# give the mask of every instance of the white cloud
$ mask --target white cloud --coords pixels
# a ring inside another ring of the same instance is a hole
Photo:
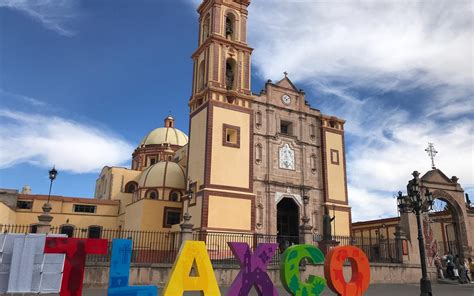
[[[23,95],[10,92],[4,90],[0,88],[0,98],[3,100],[13,99],[14,100],[23,102],[31,105],[37,107],[43,107],[47,105],[46,103],[42,101],[35,98]]]
[[[380,193],[375,193],[369,190],[363,188],[348,186],[348,190],[353,197],[351,201],[352,205],[352,221],[355,222],[368,220],[377,219],[385,217],[392,217],[397,215],[396,200],[393,195],[390,197],[390,192],[385,192],[387,197],[383,198],[380,197]]]
[[[251,44],[257,49],[254,54],[254,62],[262,76],[269,77],[280,76],[286,69],[295,80],[334,79],[342,79],[354,85],[365,85],[370,81],[373,87],[400,87],[407,84],[394,84],[393,81],[410,81],[411,86],[419,84],[437,85],[443,83],[458,85],[471,85],[473,81],[472,71],[473,43],[473,7],[471,1],[418,1],[414,0],[386,1],[317,1],[255,1],[250,5],[249,27]]]
[[[0,0],[0,8],[4,7],[20,11],[25,14],[44,25],[48,29],[52,30],[63,36],[71,36],[76,35],[74,31],[67,27],[67,23],[76,16],[76,9],[78,5],[78,1],[72,0]]]
[[[0,108],[0,119],[2,123],[0,127],[0,168],[10,167],[20,163],[29,163],[43,167],[49,167],[56,164],[57,169],[78,173],[98,172],[104,165],[124,165],[129,159],[133,146],[117,136],[108,131],[60,117],[18,112]]]

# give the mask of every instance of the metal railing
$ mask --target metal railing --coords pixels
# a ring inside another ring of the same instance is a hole
[[[33,232],[32,231],[32,227],[29,225],[22,225],[4,224],[0,224],[0,233],[21,233],[25,234]]]
[[[68,230],[61,227],[52,227],[50,233],[62,233],[66,234],[70,237],[79,238],[99,238],[108,240],[108,251],[107,255],[89,255],[86,262],[109,262],[111,253],[112,239],[131,239],[133,242],[131,261],[133,263],[173,263],[179,250],[180,240],[180,232],[165,232],[143,231],[116,229],[100,229],[100,232],[95,232],[94,235],[91,235],[90,229],[74,228],[72,233]]]
[[[76,238],[98,238],[107,239],[109,243],[109,249],[107,255],[91,255],[87,256],[87,262],[110,262],[112,240],[116,238],[133,239],[132,263],[173,263],[177,256],[181,241],[181,232],[165,232],[143,231],[116,229],[97,229],[93,231],[89,228],[67,228],[63,227],[51,227],[51,233],[56,234],[63,233]],[[303,243],[298,236],[284,236],[250,233],[220,232],[197,231],[193,233],[193,240],[204,241],[213,265],[238,265],[238,261],[233,254],[227,242],[246,242],[254,252],[259,243],[278,243],[278,249],[272,258],[270,265],[279,265],[282,254],[286,248],[294,244]],[[340,246],[350,245],[358,247],[365,252],[370,262],[401,263],[402,259],[400,242],[393,239],[381,239],[341,236],[333,236],[333,240],[338,241]],[[0,233],[31,233],[33,228],[29,225],[0,225]],[[314,236],[314,242],[315,246],[322,240],[321,236]],[[449,242],[449,246],[452,250],[457,246],[454,242]]]
[[[102,262],[106,263],[110,261],[112,240],[119,238],[133,240],[132,259],[131,263],[173,263],[177,256],[180,245],[180,232],[164,232],[142,231],[115,229],[104,229],[100,228],[92,232],[91,228],[59,227],[52,227],[49,233],[56,234],[65,234],[69,237],[80,238],[99,238],[108,240],[108,251],[106,255],[87,255],[87,262]],[[21,234],[35,233],[34,225],[22,225],[0,224],[0,233],[23,233]]]
[[[259,243],[274,243],[278,244],[278,249],[273,256],[269,265],[279,265],[281,256],[285,249],[291,245],[299,243],[299,237],[295,236],[282,236],[262,234],[242,233],[216,232],[197,231],[193,233],[193,240],[200,241],[205,241],[209,256],[213,265],[238,265],[238,261],[233,254],[227,242],[238,242],[247,243],[252,251],[254,253]]]
[[[401,242],[394,239],[377,238],[350,237],[348,236],[332,236],[332,240],[339,242],[338,246],[354,246],[362,249],[368,258],[370,262],[375,263],[402,263]],[[314,241],[317,245],[323,239],[320,235],[314,236]]]

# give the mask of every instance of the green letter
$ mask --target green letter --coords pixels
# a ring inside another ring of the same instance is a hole
[[[324,289],[326,285],[326,280],[321,277],[310,275],[308,281],[304,283],[300,280],[299,271],[299,264],[302,259],[307,258],[310,264],[323,263],[324,261],[324,255],[319,249],[314,246],[305,244],[307,245],[297,245],[287,248],[283,255],[283,260],[281,261],[280,274],[281,281],[285,289],[294,296],[318,296]]]

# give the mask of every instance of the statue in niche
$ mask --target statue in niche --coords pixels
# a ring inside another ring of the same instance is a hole
[[[335,218],[335,216],[331,217],[330,216],[328,207],[325,207],[324,211],[323,220],[323,240],[332,240],[332,227],[331,225]]]
[[[225,28],[226,38],[231,37],[233,33],[233,24],[231,19],[229,18],[231,17],[226,17],[226,21]]]
[[[227,63],[226,68],[226,88],[229,90],[233,88],[234,79],[234,75],[232,67],[230,63]]]

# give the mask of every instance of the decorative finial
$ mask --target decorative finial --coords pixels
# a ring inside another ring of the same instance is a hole
[[[288,75],[288,73],[286,71],[284,72],[283,73],[286,79]]]
[[[435,150],[434,145],[433,143],[428,143],[428,148],[425,149],[425,150],[428,154],[431,160],[432,164],[432,169],[436,169],[434,161],[435,156],[439,152]]]

